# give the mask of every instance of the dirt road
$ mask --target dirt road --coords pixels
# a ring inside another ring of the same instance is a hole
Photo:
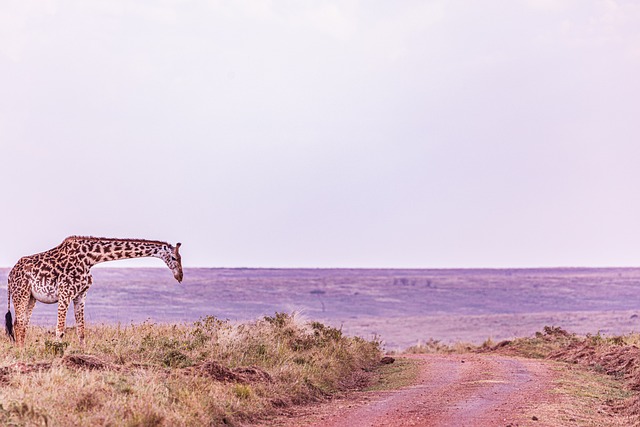
[[[304,424],[317,427],[432,426],[478,427],[511,426],[550,426],[544,419],[531,411],[534,406],[554,398],[549,394],[553,376],[544,362],[491,355],[421,355],[412,357],[419,360],[421,367],[417,383],[413,386],[399,390],[369,394],[358,403],[342,404],[317,414],[314,420]]]

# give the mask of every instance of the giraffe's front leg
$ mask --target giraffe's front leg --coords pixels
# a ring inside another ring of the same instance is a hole
[[[85,328],[84,309],[84,305],[86,296],[86,289],[72,301],[74,301],[74,311],[77,331],[80,345],[84,345],[84,340],[85,336],[84,332]]]
[[[66,317],[68,309],[70,302],[70,298],[60,298],[58,302],[58,316],[56,332],[56,338],[59,342],[63,338],[66,325]]]

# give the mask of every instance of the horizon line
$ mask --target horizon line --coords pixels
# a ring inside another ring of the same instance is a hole
[[[276,267],[257,266],[183,266],[184,269],[214,269],[237,270],[543,270],[562,269],[566,270],[589,269],[640,269],[640,265],[636,266],[613,265],[605,266],[531,266],[525,267],[521,266],[513,267],[482,267],[478,266],[466,267],[376,267],[364,267],[360,266],[350,267],[312,267],[308,266],[284,267],[280,266]],[[167,266],[140,266],[98,265],[91,269],[165,269]],[[0,266],[0,270],[11,269],[13,266]]]

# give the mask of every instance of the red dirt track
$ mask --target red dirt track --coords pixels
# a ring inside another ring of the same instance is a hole
[[[333,427],[440,426],[465,427],[523,426],[533,423],[537,426],[550,426],[542,419],[538,420],[530,410],[533,405],[552,399],[549,393],[553,376],[544,362],[491,355],[418,355],[410,357],[420,360],[421,365],[420,372],[416,385],[401,390],[373,393],[368,403],[331,409],[323,414],[320,419],[300,424],[318,427]]]

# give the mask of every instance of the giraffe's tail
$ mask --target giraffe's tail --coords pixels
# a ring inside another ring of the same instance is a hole
[[[12,316],[11,313],[10,308],[11,294],[10,287],[8,287],[8,310],[5,316],[5,326],[7,335],[10,337],[11,341],[15,341],[15,337],[14,333]]]
[[[12,316],[10,311],[9,310],[6,314],[5,319],[6,325],[5,323],[6,331],[7,335],[10,337],[11,341],[15,341],[15,337],[13,329],[13,323]]]

